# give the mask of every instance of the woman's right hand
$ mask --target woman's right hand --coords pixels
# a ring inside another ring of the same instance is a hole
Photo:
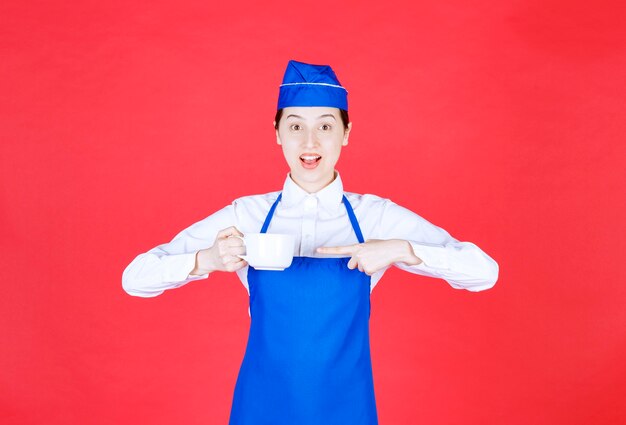
[[[241,238],[243,235],[236,227],[232,226],[218,232],[215,240],[213,246],[207,249],[199,250],[196,255],[196,260],[195,267],[190,273],[190,275],[201,275],[216,271],[220,271],[233,272],[245,267],[249,263],[237,256],[245,254],[245,247]]]

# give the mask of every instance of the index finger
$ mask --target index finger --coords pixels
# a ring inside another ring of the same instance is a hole
[[[359,246],[358,244],[353,245],[344,246],[330,247],[318,247],[317,252],[325,254],[346,254],[351,255],[356,251]]]
[[[243,237],[243,235],[235,226],[231,226],[218,232],[217,237],[218,238],[225,238],[231,236],[239,236]]]

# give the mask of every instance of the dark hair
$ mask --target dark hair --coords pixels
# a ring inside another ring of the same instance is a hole
[[[348,128],[348,125],[350,121],[349,118],[347,110],[339,109],[340,112],[340,116],[345,130],[349,129]],[[275,129],[278,129],[279,123],[283,113],[283,109],[278,109],[275,116]]]

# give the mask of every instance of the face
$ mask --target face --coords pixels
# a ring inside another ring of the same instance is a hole
[[[345,130],[342,122],[339,109],[330,107],[288,107],[283,109],[283,114],[280,120],[279,127],[276,131],[277,143],[282,146],[283,153],[290,168],[291,178],[301,187],[310,193],[317,192],[329,184],[334,180],[335,166],[339,158],[342,146],[347,146],[351,122]]]

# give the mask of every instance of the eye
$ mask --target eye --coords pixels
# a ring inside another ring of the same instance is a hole
[[[332,128],[330,124],[324,124],[319,128],[324,131],[328,131]]]
[[[295,131],[299,131],[301,128],[299,124],[292,124],[290,127],[291,130]]]

